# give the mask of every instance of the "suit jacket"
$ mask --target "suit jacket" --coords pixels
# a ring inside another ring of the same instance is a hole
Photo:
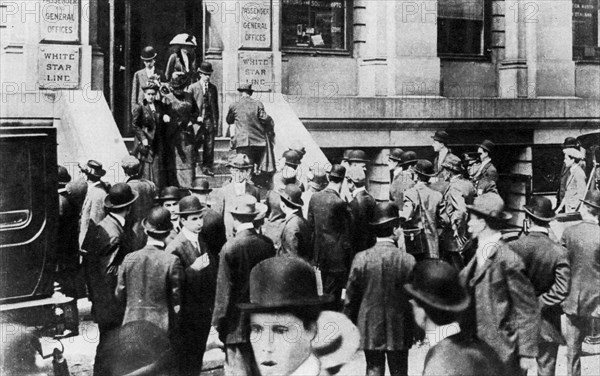
[[[316,193],[312,196],[309,206],[308,215],[308,224],[313,237],[314,262],[324,271],[347,273],[351,264],[353,255],[353,251],[351,243],[352,239],[351,231],[353,227],[350,210],[345,202],[339,195],[339,193],[329,188],[325,188],[324,190]]]
[[[210,208],[206,208],[202,213],[203,219],[203,226],[200,233],[207,245],[210,252],[217,256],[226,242],[226,230],[223,216],[216,211]]]
[[[182,284],[183,296],[181,318],[183,326],[187,325],[191,321],[202,322],[208,324],[212,315],[212,311],[214,304],[216,286],[217,270],[217,256],[209,251],[208,247],[200,234],[198,237],[200,251],[180,232],[166,247],[166,252],[174,255],[178,257],[184,270],[185,280]],[[210,262],[208,266],[199,271],[192,269],[191,266],[197,258],[207,253]]]
[[[468,215],[466,205],[472,205],[476,193],[472,183],[460,177],[451,180],[443,195],[440,213],[440,224],[445,234],[442,237],[442,242],[447,250],[452,251],[458,251],[458,246],[454,234],[455,231],[460,237],[467,237],[467,225]],[[447,238],[447,242],[443,241]]]
[[[473,183],[475,186],[478,195],[485,193],[494,187],[495,189],[495,184],[498,180],[498,173],[494,165],[490,161],[484,165],[482,169],[477,172],[473,178]]]
[[[147,216],[154,205],[154,198],[157,193],[156,185],[152,182],[146,179],[140,178],[129,178],[127,183],[131,188],[134,191],[138,193],[138,198],[133,202],[129,216],[129,218],[132,224],[134,239],[132,239],[132,250],[138,250],[143,248],[147,241],[147,237],[142,226],[142,222]]]
[[[164,251],[164,247],[156,245],[147,245],[141,250],[128,254],[125,258],[119,271],[117,285],[115,293],[117,299],[125,310],[123,324],[133,321],[142,320],[149,321],[166,331],[174,331],[177,326],[176,307],[181,305],[181,284],[183,280],[183,269],[178,258]]]
[[[92,314],[95,321],[101,326],[121,325],[123,316],[123,308],[116,299],[115,292],[117,281],[118,271],[126,255],[131,252],[130,243],[130,234],[113,215],[108,215],[96,226],[91,227],[86,236],[82,248],[87,250],[84,262],[89,294],[92,305]]]
[[[232,144],[233,148],[252,146],[266,146],[267,135],[272,131],[268,125],[267,121],[268,117],[264,109],[264,105],[260,101],[247,97],[242,97],[239,101],[232,104],[229,109],[226,119],[228,124],[235,124],[235,134],[232,140]]]
[[[540,322],[540,314],[533,286],[527,277],[524,262],[504,241],[500,241],[490,250],[487,261],[481,267],[477,267],[477,260],[475,256],[460,273],[461,282],[466,286],[473,299],[471,306],[465,316],[461,330],[473,330],[475,335],[493,348],[507,368],[515,372],[519,369],[519,357],[536,357],[538,353],[538,345]]]
[[[249,302],[249,279],[252,268],[260,262],[275,255],[275,251],[271,240],[252,229],[248,229],[240,232],[226,243],[221,251],[217,281],[216,298],[212,320],[212,324],[217,330],[221,339],[225,344],[248,343],[249,339],[248,325],[236,304]]]
[[[134,144],[134,155],[143,162],[152,162],[154,157],[157,156],[164,145],[166,126],[163,121],[163,116],[167,113],[167,108],[162,102],[154,101],[155,111],[152,111],[149,103],[144,100],[139,104],[135,104],[133,108],[132,125],[133,131],[135,135]],[[150,149],[145,155],[142,144],[143,140],[146,140]]]
[[[350,207],[354,226],[353,235],[354,252],[356,253],[369,248],[375,244],[375,237],[372,232],[369,223],[371,222],[377,205],[375,200],[372,195],[365,190],[361,190],[353,199],[350,203]]]
[[[146,85],[149,79],[145,67],[143,69],[136,71],[133,76],[131,92],[131,107],[134,108],[138,104],[142,103],[144,99],[144,93],[142,89],[143,86]],[[163,71],[155,67],[154,73],[159,76],[160,82],[166,82],[165,76]]]
[[[366,350],[393,351],[410,349],[412,342],[412,333],[413,323],[412,308],[409,302],[409,298],[403,290],[403,285],[409,281],[415,264],[415,259],[403,249],[398,249],[392,242],[384,241],[378,241],[373,247],[358,253],[353,260],[347,284],[344,312],[357,326],[361,335],[361,349]]]
[[[567,228],[563,234],[561,242],[566,247],[571,268],[571,288],[569,293],[563,304],[563,310],[567,315],[586,316],[591,316],[595,309],[599,308],[600,302],[600,262],[600,228],[598,224],[592,221],[585,220],[585,221]]]
[[[277,256],[291,256],[300,257],[310,262],[312,259],[312,234],[310,231],[307,221],[301,216],[301,212],[299,211],[285,219],[281,239],[281,247],[277,252]]]
[[[208,108],[205,108],[204,95],[203,89],[201,81],[197,81],[188,87],[188,90],[193,96],[199,111],[199,116],[203,116],[203,122],[210,121],[214,127],[219,125],[219,111],[218,100],[219,102],[217,87],[211,82],[208,83]]]
[[[441,375],[454,376],[474,376],[478,375],[501,376],[507,375],[504,366],[495,351],[487,344],[483,341],[475,337],[466,335],[462,332],[448,337],[429,349],[426,356],[422,376],[437,376]]]
[[[587,187],[586,182],[586,177],[584,172],[582,168],[578,165],[573,165],[570,170],[570,174],[568,178],[566,183],[565,192],[563,200],[566,213],[567,212],[572,212],[576,211],[580,204],[580,199],[583,199],[585,196]]]
[[[418,182],[414,187],[407,190],[404,196],[404,203],[403,208],[400,213],[400,217],[406,219],[402,226],[405,229],[413,229],[422,228],[430,244],[438,242],[438,222],[442,205],[442,194],[432,189],[426,184],[422,182]],[[430,219],[429,226],[426,225],[426,219],[420,208],[421,204],[428,214]],[[431,254],[430,257],[438,257],[440,254]],[[410,254],[414,250],[407,249]]]
[[[238,196],[236,192],[234,183],[232,182],[220,188],[215,198],[215,206],[222,209],[220,214],[223,216],[225,225],[227,239],[234,237],[233,226],[233,218],[231,215],[231,211],[235,205],[235,201]],[[248,182],[245,182],[245,193],[254,196],[260,202],[260,197],[258,189],[252,184]]]
[[[540,232],[532,232],[508,244],[521,257],[525,265],[525,271],[533,285],[541,311],[542,322],[540,335],[542,341],[565,344],[561,333],[560,318],[562,311],[560,305],[566,298],[569,292],[570,282],[570,267],[567,257],[567,250],[550,239],[547,234]]]
[[[81,212],[80,222],[79,241],[82,245],[86,235],[90,220],[97,224],[105,217],[104,200],[108,192],[107,188],[103,182],[96,184],[92,184],[88,183],[88,188]]]

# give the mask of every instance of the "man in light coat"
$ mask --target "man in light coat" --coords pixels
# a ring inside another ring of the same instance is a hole
[[[574,212],[580,207],[580,203],[586,193],[586,175],[579,163],[584,157],[580,151],[574,148],[567,148],[563,150],[565,167],[569,170],[569,176],[566,181],[564,197],[557,210],[559,213],[563,211],[567,213]]]
[[[147,85],[151,81],[158,85],[161,82],[165,82],[166,80],[164,72],[155,66],[157,54],[152,46],[147,46],[142,51],[140,57],[145,67],[134,73],[131,89],[131,108],[133,109],[136,105],[141,104],[144,98],[143,86]]]
[[[478,153],[481,163],[472,180],[478,195],[481,195],[495,189],[498,178],[498,173],[496,168],[492,163],[491,155],[494,153],[495,145],[492,141],[485,140],[478,146]]]
[[[88,186],[86,195],[83,203],[80,220],[79,244],[83,244],[91,220],[97,225],[105,216],[104,207],[104,200],[110,187],[100,179],[106,174],[101,163],[94,160],[89,160],[86,165],[79,165],[80,170],[86,177]]]

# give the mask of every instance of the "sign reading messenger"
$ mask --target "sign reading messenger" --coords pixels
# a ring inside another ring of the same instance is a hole
[[[38,82],[40,88],[53,89],[72,89],[79,87],[79,73],[80,69],[79,46],[53,45],[41,45],[39,48],[39,71]]]
[[[79,42],[79,30],[80,6],[81,0],[42,0],[41,3],[42,20],[41,25],[41,37],[43,41],[56,42]]]
[[[268,49],[271,47],[271,1],[259,0],[245,0],[241,2],[241,21],[240,28],[241,32],[240,39],[240,44],[241,48]]]
[[[238,71],[239,83],[249,83],[253,85],[254,91],[270,92],[274,83],[273,72],[273,54],[269,52],[239,52]]]

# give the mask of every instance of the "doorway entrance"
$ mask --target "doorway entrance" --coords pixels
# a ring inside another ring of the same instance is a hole
[[[107,26],[113,30],[112,37],[99,41],[105,53],[105,87],[107,91],[107,99],[111,107],[116,123],[124,137],[132,136],[131,125],[131,86],[134,73],[144,67],[139,55],[144,46],[153,46],[158,55],[156,59],[156,67],[164,72],[169,57],[172,51],[168,43],[176,34],[183,33],[193,34],[198,42],[197,59],[201,62],[203,50],[202,42],[203,22],[203,15],[202,0],[128,0],[124,1],[116,0],[107,0],[109,21]]]

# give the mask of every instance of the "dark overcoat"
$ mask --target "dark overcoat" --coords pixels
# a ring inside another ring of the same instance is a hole
[[[566,229],[563,234],[561,242],[566,247],[571,268],[571,288],[569,293],[563,304],[563,310],[567,315],[584,316],[591,316],[592,312],[600,306],[600,230],[599,224],[592,221],[586,220],[581,223],[572,226]]]
[[[482,170],[477,172],[473,179],[473,183],[478,195],[481,195],[491,190],[496,190],[496,183],[498,180],[498,173],[496,167],[490,162],[484,165]]]
[[[217,87],[211,82],[208,83],[208,96],[206,99],[209,108],[204,110],[205,99],[205,95],[203,90],[201,81],[198,81],[188,87],[188,91],[192,94],[198,108],[198,115],[201,116],[205,113],[205,119],[202,120],[212,122],[213,126],[218,126],[219,122],[219,117],[218,94]]]
[[[79,238],[80,244],[83,244],[90,221],[93,221],[93,223],[98,224],[105,216],[104,200],[108,192],[108,187],[103,182],[91,183],[88,182],[88,188],[81,211],[80,222],[80,227]]]
[[[560,317],[562,313],[561,304],[565,299],[569,292],[571,274],[566,249],[550,239],[548,235],[541,232],[531,232],[508,245],[521,257],[525,265],[526,273],[532,283],[541,311],[541,341],[548,342],[566,344],[561,333]]]
[[[401,226],[405,229],[415,229],[422,228],[427,239],[428,257],[439,258],[439,252],[437,252],[438,244],[438,223],[440,216],[442,197],[441,193],[432,189],[426,183],[420,182],[407,191],[404,196],[404,207],[401,213],[401,217],[404,216],[407,221]],[[427,211],[430,221],[428,221],[423,210]],[[410,253],[417,250],[406,249]]]
[[[443,195],[440,211],[440,226],[442,230],[440,245],[443,251],[454,252],[458,252],[460,248],[456,238],[454,238],[455,231],[461,238],[467,238],[467,228],[468,214],[466,206],[473,203],[476,193],[475,189],[471,182],[461,177],[452,178]]]
[[[538,353],[538,345],[540,325],[540,314],[533,286],[526,275],[525,266],[520,257],[502,241],[498,241],[488,254],[488,258],[481,267],[477,267],[477,260],[475,256],[460,273],[461,282],[467,287],[472,298],[472,303],[461,326],[462,330],[473,330],[474,334],[493,348],[508,369],[516,372],[519,368],[519,357],[536,357]]]
[[[132,203],[129,218],[132,224],[133,233],[132,246],[132,250],[138,250],[144,247],[146,243],[147,237],[142,226],[142,222],[147,216],[154,205],[154,198],[157,194],[157,190],[156,186],[153,182],[143,178],[130,178],[126,181],[132,190],[138,193],[138,198]]]
[[[322,191],[315,193],[310,200],[307,220],[309,225],[310,230],[313,235],[313,241],[314,261],[322,270],[330,272],[347,273],[351,264],[353,255],[352,240],[352,221],[350,211],[345,201],[340,197],[339,193],[329,188],[327,188]]]
[[[369,224],[372,220],[377,204],[373,196],[365,190],[360,190],[350,203],[350,207],[352,215],[354,227],[353,232],[353,238],[354,252],[356,253],[369,248],[375,244],[375,238],[370,228]]]
[[[416,261],[413,256],[398,248],[392,242],[382,241],[376,243],[373,247],[358,253],[353,260],[346,289],[344,312],[357,326],[361,335],[361,349],[366,350],[393,351],[410,349],[412,342],[413,315],[408,295],[403,291],[403,285],[409,281]]]
[[[249,302],[249,279],[252,268],[261,261],[276,256],[272,241],[268,238],[259,234],[252,228],[241,231],[224,245],[220,255],[215,304],[212,320],[212,325],[218,330],[220,339],[226,344],[249,343],[248,325],[237,304]]]
[[[406,171],[402,171],[397,174],[394,174],[390,185],[390,191],[389,195],[390,201],[392,201],[397,205],[399,209],[402,209],[403,200],[403,196],[406,191],[411,188],[415,185],[412,175],[412,173]]]
[[[307,222],[301,215],[301,211],[298,211],[285,219],[281,239],[281,248],[277,251],[277,255],[282,256],[293,256],[300,257],[310,262],[312,259],[312,233],[311,233]]]
[[[188,55],[189,60],[187,68],[186,66],[180,49],[170,55],[167,64],[165,71],[166,80],[169,81],[172,79],[173,73],[180,72],[186,74],[189,80],[189,83],[195,82],[197,78],[196,68],[197,64],[194,52]]]
[[[183,279],[183,269],[178,258],[165,252],[164,246],[152,245],[146,245],[145,247],[126,256],[119,270],[117,285],[115,293],[117,299],[124,309],[124,315],[123,324],[134,321],[142,320],[151,322],[167,332],[171,332],[176,329],[177,319],[175,307],[181,305],[181,283]]]
[[[132,128],[135,136],[134,141],[134,146],[132,154],[142,162],[142,176],[150,180],[154,181],[156,185],[164,184],[165,177],[161,175],[166,167],[165,165],[166,141],[166,125],[163,120],[167,110],[166,106],[160,101],[154,101],[154,112],[147,101],[144,99],[141,104],[137,104],[133,107],[132,124]],[[149,147],[146,148],[142,145],[143,140],[147,141]]]
[[[218,255],[222,247],[226,242],[226,230],[223,216],[219,213],[211,208],[206,207],[202,212],[203,225],[200,233],[207,245],[210,253]]]
[[[247,97],[241,97],[239,101],[232,104],[229,109],[226,119],[228,124],[235,124],[235,134],[232,140],[232,147],[235,148],[251,146],[259,146],[266,147],[266,136],[270,130],[267,121],[268,117],[264,109],[264,105],[260,101]]]

